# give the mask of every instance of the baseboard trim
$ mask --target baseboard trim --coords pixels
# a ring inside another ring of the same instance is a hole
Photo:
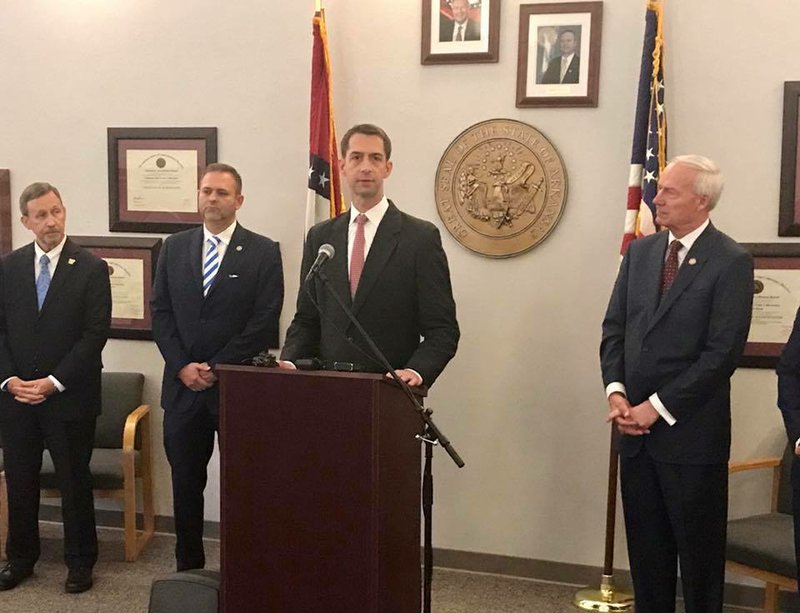
[[[603,568],[593,566],[448,549],[434,548],[434,567],[491,574],[573,585],[578,589],[584,586],[599,587]],[[763,608],[764,588],[728,583],[725,587],[726,605],[759,609]],[[115,510],[96,510],[97,526],[119,528],[123,527],[123,512]],[[791,613],[800,613],[800,600],[797,593],[781,591],[780,611]],[[40,505],[40,520],[61,522],[61,506]],[[155,519],[156,532],[174,535],[174,518],[157,515]],[[629,571],[617,570],[614,575],[616,588],[631,592],[631,579]],[[219,522],[206,521],[204,534],[206,538],[219,539]]]

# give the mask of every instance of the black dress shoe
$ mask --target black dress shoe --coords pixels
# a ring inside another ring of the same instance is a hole
[[[68,593],[80,593],[88,590],[93,586],[92,572],[92,568],[71,568],[69,570],[65,585],[65,591]]]
[[[29,568],[25,568],[9,563],[0,571],[0,591],[10,590],[16,587],[27,578],[31,576],[34,572]]]

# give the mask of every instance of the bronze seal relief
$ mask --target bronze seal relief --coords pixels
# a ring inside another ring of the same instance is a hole
[[[435,184],[435,198],[439,215],[452,236],[468,249],[490,257],[510,257],[527,251],[541,242],[555,227],[563,211],[567,196],[567,175],[562,159],[553,144],[540,132],[528,124],[508,119],[495,119],[478,123],[464,130],[447,148],[438,166]]]

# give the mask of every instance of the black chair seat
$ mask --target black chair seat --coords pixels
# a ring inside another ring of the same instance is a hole
[[[778,512],[747,517],[729,521],[728,527],[726,559],[788,577],[797,577],[797,570],[794,547],[793,526],[793,516]]]
[[[94,489],[121,489],[124,484],[124,478],[121,459],[123,453],[121,449],[112,449],[94,448],[90,464],[90,468]],[[44,451],[40,479],[40,486],[45,489],[59,489],[55,473],[55,469],[49,451]],[[138,468],[140,451],[134,451],[135,464]]]

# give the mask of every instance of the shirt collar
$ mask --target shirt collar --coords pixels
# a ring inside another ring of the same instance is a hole
[[[217,236],[226,247],[229,245],[232,238],[232,235],[238,225],[235,219],[234,222],[224,230],[218,234],[215,235],[211,233],[205,225],[203,226],[204,236],[204,242],[213,236]]]
[[[694,230],[686,234],[686,235],[679,239],[682,246],[685,250],[690,250],[694,243],[710,223],[710,219],[707,218],[704,223]],[[669,231],[668,244],[671,244],[676,238],[671,231]]]
[[[364,214],[370,222],[372,222],[375,226],[379,225],[389,208],[389,203],[387,197],[384,195],[382,199],[377,204],[372,207]],[[350,209],[351,213],[350,220],[350,224],[354,224],[359,211],[351,204]]]
[[[39,261],[42,255],[47,255],[49,260],[52,261],[60,256],[66,241],[66,234],[61,242],[54,248],[48,252],[44,252],[44,250],[39,246],[38,242],[34,241],[34,245],[36,260]]]

